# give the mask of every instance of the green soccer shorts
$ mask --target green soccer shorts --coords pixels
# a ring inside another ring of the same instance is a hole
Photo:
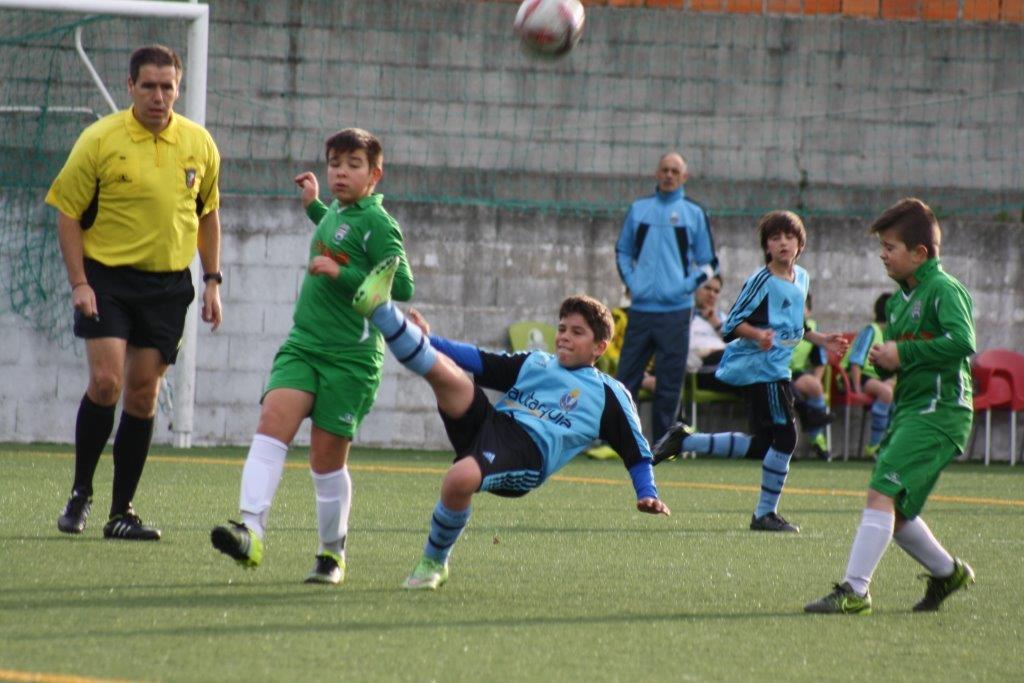
[[[880,444],[878,456],[869,485],[873,489],[893,499],[897,510],[905,519],[911,519],[920,514],[943,469],[962,452],[956,442],[942,430],[938,429],[932,415],[907,417],[890,429]],[[969,418],[965,425],[969,432],[970,424]]]
[[[286,341],[276,354],[264,394],[274,389],[285,388],[300,390],[315,395],[311,418],[316,426],[330,433],[350,439],[354,437],[362,421],[374,403],[381,378],[381,366],[371,358],[329,359],[309,352]]]

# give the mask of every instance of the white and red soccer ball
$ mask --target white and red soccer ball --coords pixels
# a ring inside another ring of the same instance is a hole
[[[538,56],[553,58],[564,55],[570,51],[579,40],[583,30],[585,19],[584,7],[579,0],[524,0],[519,7],[514,24],[514,31],[527,51]]]

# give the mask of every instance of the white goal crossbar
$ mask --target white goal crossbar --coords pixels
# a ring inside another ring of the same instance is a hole
[[[184,113],[193,121],[205,126],[209,27],[209,5],[194,2],[167,2],[151,0],[0,0],[0,9],[19,9],[36,12],[57,12],[147,18],[170,18],[188,21],[187,52],[184,72],[185,92]],[[193,303],[186,318],[181,348],[174,370],[174,396],[172,422],[175,448],[191,448],[194,419],[196,367],[196,343],[198,327],[198,307]],[[192,273],[196,291],[200,290],[200,275],[197,256],[193,261]]]

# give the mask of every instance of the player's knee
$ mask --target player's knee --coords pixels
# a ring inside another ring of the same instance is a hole
[[[124,403],[124,410],[135,417],[146,418],[155,415],[159,391],[159,382],[154,385],[148,384],[129,386],[125,392]]]
[[[91,400],[100,405],[112,405],[117,402],[122,388],[122,379],[120,374],[115,372],[100,370],[92,373],[88,392]]]
[[[464,457],[450,468],[442,483],[442,498],[464,498],[470,496],[478,490],[482,481],[482,473],[479,466],[473,457]]]

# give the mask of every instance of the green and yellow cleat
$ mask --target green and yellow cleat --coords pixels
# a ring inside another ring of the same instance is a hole
[[[377,308],[390,300],[390,293],[395,274],[400,264],[400,259],[397,255],[383,260],[373,267],[358,288],[352,300],[352,306],[355,311],[364,317],[370,317]]]
[[[448,578],[448,568],[446,563],[442,563],[427,557],[422,557],[410,575],[403,583],[403,588],[409,590],[435,590],[444,584]]]
[[[345,559],[340,555],[328,551],[324,551],[316,556],[315,565],[305,580],[305,583],[326,584],[331,584],[336,585],[342,583],[345,578]]]
[[[973,569],[966,562],[954,557],[954,571],[949,577],[936,577],[926,575],[922,578],[927,578],[927,584],[926,593],[923,599],[913,606],[913,611],[917,612],[930,611],[937,611],[945,599],[958,590],[976,582]]]
[[[803,608],[806,613],[828,614],[851,614],[870,615],[872,611],[870,594],[858,595],[847,582],[840,584],[835,584],[833,592],[816,601],[809,603]]]
[[[253,569],[259,566],[263,558],[263,542],[253,531],[243,524],[230,520],[227,524],[214,527],[211,532],[211,544],[219,551],[231,557],[244,568]]]

